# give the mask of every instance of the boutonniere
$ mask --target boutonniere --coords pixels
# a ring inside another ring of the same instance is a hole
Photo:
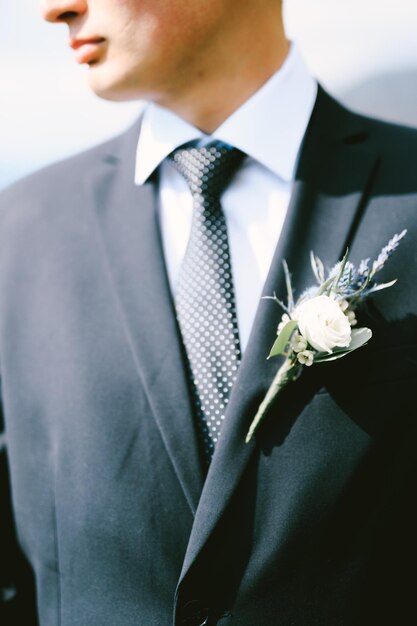
[[[317,283],[303,292],[296,302],[287,263],[283,261],[287,292],[287,303],[285,304],[275,296],[267,298],[274,300],[284,311],[277,332],[277,337],[271,349],[268,359],[283,354],[286,359],[279,369],[264,399],[260,405],[246,437],[246,444],[250,441],[275,398],[286,385],[299,377],[305,367],[342,358],[366,344],[372,337],[372,330],[366,327],[356,328],[356,308],[372,294],[395,284],[396,280],[385,283],[378,283],[374,277],[383,267],[406,233],[404,229],[400,234],[396,234],[381,251],[376,260],[371,264],[369,258],[364,260],[356,267],[349,261],[348,253],[326,274],[322,261],[311,252],[311,264]]]

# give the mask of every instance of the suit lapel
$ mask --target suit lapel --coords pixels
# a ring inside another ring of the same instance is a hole
[[[287,259],[297,294],[315,281],[310,266],[310,249],[319,255],[330,267],[342,256],[353,237],[360,218],[376,163],[376,156],[364,150],[360,130],[341,123],[344,112],[320,90],[314,113],[307,133],[290,204],[283,229],[263,292],[263,296],[271,296],[275,292],[280,299],[287,299],[281,260]],[[199,504],[181,576],[182,581],[215,527],[232,496],[257,445],[255,439],[248,444],[244,442],[250,423],[280,364],[279,359],[266,359],[276,335],[276,329],[282,313],[279,307],[269,300],[260,300],[251,335],[230,400],[224,426],[211,465]]]
[[[135,149],[138,133],[136,129],[118,157],[109,154],[101,163],[93,176],[93,204],[98,222],[104,255],[111,282],[134,360],[163,440],[191,509],[195,513],[203,482],[203,476],[196,437],[181,344],[164,263],[158,223],[155,196],[155,185],[151,183],[140,187],[134,184]],[[89,171],[89,182],[92,177]]]

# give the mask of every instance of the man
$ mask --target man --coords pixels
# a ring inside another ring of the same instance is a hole
[[[2,194],[0,224],[0,356],[5,434],[13,505],[4,500],[1,570],[3,624],[147,626],[178,625],[301,626],[347,626],[414,623],[417,618],[414,600],[415,528],[415,420],[416,324],[417,133],[349,113],[318,87],[285,37],[279,0],[212,0],[206,3],[179,0],[43,0],[42,11],[47,21],[67,23],[77,62],[88,64],[90,85],[99,96],[112,99],[147,98],[151,103],[139,124],[119,138],[21,181]],[[375,256],[390,237],[406,228],[409,233],[383,274],[399,282],[357,315],[374,332],[370,345],[338,362],[310,368],[277,398],[252,442],[245,444],[246,433],[281,361],[267,358],[283,311],[260,295],[286,297],[281,260],[287,259],[297,293],[313,282],[308,258],[312,249],[331,267],[349,246],[352,260]],[[229,171],[214,175],[215,161],[225,158]],[[212,226],[211,233],[201,230],[205,218]],[[19,543],[15,539],[9,505],[12,511]]]

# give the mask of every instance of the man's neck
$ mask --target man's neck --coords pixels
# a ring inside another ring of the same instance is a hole
[[[236,110],[268,81],[271,76],[282,66],[289,52],[290,44],[285,36],[282,24],[278,33],[274,31],[274,36],[257,41],[249,40],[240,42],[242,54],[228,56],[219,51],[219,57],[213,61],[208,69],[200,68],[195,77],[189,77],[187,88],[180,91],[180,97],[173,93],[156,100],[158,104],[172,111],[205,133],[210,134],[217,128]]]

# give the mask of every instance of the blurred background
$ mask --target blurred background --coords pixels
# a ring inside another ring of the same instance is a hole
[[[75,64],[72,51],[68,48],[66,27],[46,24],[38,17],[38,0],[0,0],[0,187],[50,162],[79,151],[119,132],[128,126],[138,114],[142,105],[138,102],[118,104],[102,101],[90,93],[85,74],[87,70]],[[417,126],[417,0],[285,0],[285,12],[288,34],[297,43],[310,70],[330,92],[354,109],[385,119]]]

